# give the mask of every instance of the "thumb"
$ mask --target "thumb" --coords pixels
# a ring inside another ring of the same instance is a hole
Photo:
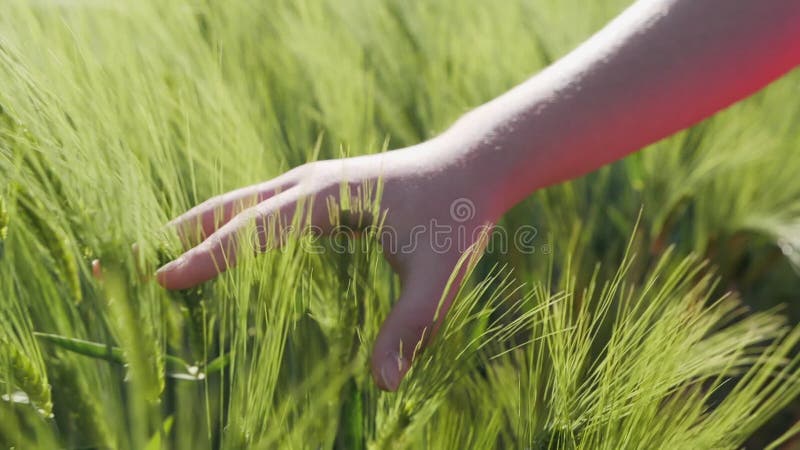
[[[443,294],[455,264],[444,255],[425,256],[426,261],[414,261],[402,282],[402,294],[383,324],[374,345],[371,365],[373,377],[380,388],[391,391],[395,391],[409,368],[415,356],[428,344],[440,325],[450,306],[460,281],[460,277],[453,283],[445,296]]]

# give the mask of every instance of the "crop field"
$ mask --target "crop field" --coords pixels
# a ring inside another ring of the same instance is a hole
[[[313,241],[325,251],[308,251],[309,236],[295,236],[279,249],[262,254],[242,253],[238,267],[187,291],[166,291],[149,274],[181,253],[180,244],[163,224],[209,197],[271,178],[308,161],[379,152],[412,145],[439,134],[464,113],[511,88],[575,47],[629,4],[620,0],[225,0],[4,0],[0,9],[0,447],[20,449],[673,449],[800,448],[800,407],[800,73],[794,71],[760,93],[698,125],[580,179],[537,192],[503,217],[497,228],[528,231],[521,245],[494,245],[480,260],[464,259],[470,273],[442,327],[395,392],[379,391],[370,375],[369,358],[375,337],[401,286],[369,232],[342,247],[334,238]]]

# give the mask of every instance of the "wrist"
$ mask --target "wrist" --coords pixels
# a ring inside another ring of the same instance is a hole
[[[491,215],[498,217],[526,197],[541,187],[544,178],[540,172],[545,167],[536,160],[540,152],[529,150],[533,148],[538,149],[542,147],[542,138],[538,136],[539,132],[531,125],[519,117],[514,117],[504,113],[502,109],[490,103],[468,112],[437,138],[439,150],[443,155],[442,159],[448,161],[448,176],[459,179],[465,192],[472,192],[490,211]]]

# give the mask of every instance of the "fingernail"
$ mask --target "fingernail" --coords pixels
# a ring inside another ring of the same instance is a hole
[[[408,366],[406,361],[403,357],[396,353],[390,353],[384,360],[381,366],[381,377],[385,388],[394,392],[397,389]]]
[[[95,279],[101,282],[103,278],[102,267],[101,263],[99,259],[94,259],[91,264],[92,266],[92,274]]]

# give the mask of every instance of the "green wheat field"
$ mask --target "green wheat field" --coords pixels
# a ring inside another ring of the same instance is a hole
[[[619,0],[123,0],[2,0],[0,16],[0,446],[17,449],[681,449],[793,448],[800,423],[800,73],[792,73],[757,95],[692,128],[586,177],[538,192],[502,218],[503,227],[534,226],[530,251],[489,252],[472,270],[440,332],[395,393],[379,392],[369,374],[369,354],[378,328],[399,293],[399,282],[368,235],[348,252],[305,252],[301,236],[275,252],[244,258],[239,267],[191,291],[167,292],[146,275],[181,251],[163,233],[164,224],[193,205],[222,192],[270,178],[307,161],[376,152],[411,145],[439,134],[463,113],[514,86],[579,44],[629,4]],[[91,275],[94,259],[102,260],[102,278]]]

